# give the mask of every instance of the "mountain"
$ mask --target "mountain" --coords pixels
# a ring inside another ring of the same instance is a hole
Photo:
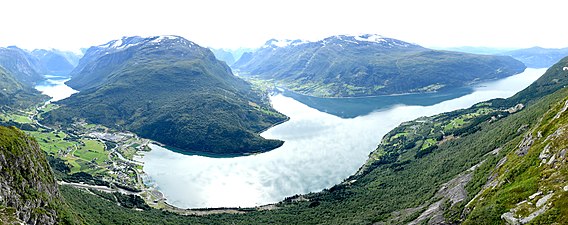
[[[568,71],[562,69],[568,65],[568,56],[552,67],[532,85],[510,98],[492,100],[476,104],[470,108],[417,119],[402,124],[385,135],[377,148],[358,172],[341,183],[321,192],[292,196],[279,203],[270,206],[270,210],[254,209],[244,209],[242,214],[227,214],[190,217],[150,210],[142,212],[132,211],[76,190],[67,189],[63,192],[72,206],[93,223],[102,223],[112,217],[115,223],[133,221],[138,224],[151,224],[160,221],[165,224],[189,223],[240,224],[469,224],[563,224],[568,220],[568,205],[566,201],[568,190],[567,161],[568,137],[566,131],[568,127]]]
[[[501,56],[478,55],[463,53],[431,50],[417,45],[376,35],[347,36],[341,35],[326,38],[316,42],[310,42],[298,40],[269,40],[264,46],[248,56],[242,56],[232,67],[237,70],[240,75],[251,76],[266,80],[271,80],[294,91],[309,95],[328,97],[349,97],[407,93],[414,92],[425,92],[458,87],[485,80],[501,78],[524,71],[525,67],[522,63],[510,57]]]
[[[501,55],[502,53],[512,51],[517,49],[507,48],[497,48],[487,47],[467,46],[461,46],[459,47],[438,48],[434,48],[440,50],[454,51],[476,54],[493,55]]]
[[[84,53],[81,49],[81,52],[75,53],[77,52],[65,51],[56,49],[52,49],[48,51],[50,51],[54,53],[62,56],[74,67],[78,65],[79,61],[82,57],[84,54]]]
[[[242,57],[243,53],[244,54],[250,53],[254,51],[254,49],[248,48],[227,49],[222,49],[210,48],[219,60],[224,61],[230,66],[233,64]]]
[[[516,59],[524,63],[527,67],[536,68],[547,68],[554,64],[564,57],[568,56],[568,48],[564,48],[556,49],[551,48],[531,47],[533,48],[521,49],[501,53],[502,55],[506,55],[511,56]]]
[[[66,205],[59,192],[58,186],[44,153],[34,139],[13,127],[0,127],[0,224],[66,224],[68,221],[68,215]]]
[[[24,109],[29,108],[48,99],[43,95],[38,91],[34,89],[34,88],[24,84],[19,81],[9,72],[0,65],[0,109],[4,109],[5,105],[11,108],[20,109]]]
[[[226,64],[216,59],[211,51],[183,38],[175,36],[158,36],[149,38],[135,37],[127,37],[99,46],[89,48],[77,67],[71,73],[72,79],[66,83],[81,92],[59,102],[61,107],[44,116],[47,124],[69,124],[81,117],[90,123],[102,124],[113,128],[131,130],[139,135],[191,153],[242,154],[267,151],[282,145],[282,141],[264,139],[257,133],[275,124],[284,121],[286,117],[272,109],[266,97],[251,89],[250,84],[234,76]]]
[[[43,76],[46,72],[46,70],[41,64],[38,59],[26,51],[15,46],[11,46],[6,48],[0,48],[0,64],[3,68],[9,72],[20,82],[26,85],[31,86],[35,85],[38,82],[44,80]]]
[[[30,53],[37,58],[41,64],[43,68],[45,68],[47,74],[54,75],[62,76],[66,76],[73,70],[74,66],[68,59],[69,56],[74,57],[70,54],[56,50],[35,49]]]
[[[232,53],[223,49],[217,49],[211,48],[211,50],[219,60],[223,61],[227,63],[227,65],[231,65],[236,61]]]

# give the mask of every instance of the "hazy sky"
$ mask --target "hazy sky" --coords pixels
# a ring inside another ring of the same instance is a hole
[[[568,6],[568,1],[562,0],[472,0],[468,1],[454,0],[353,0],[345,1],[329,0],[325,1],[307,0],[223,0],[189,1],[159,0],[154,1],[102,0],[95,1],[77,0],[53,0],[47,1],[9,0],[0,2],[0,46],[16,45],[26,49],[41,48],[56,48],[70,50],[106,43],[111,40],[134,35],[146,36],[166,34],[180,35],[201,45],[219,48],[258,47],[271,38],[279,38],[316,40],[339,34],[358,34],[371,33],[399,39],[429,47],[481,46],[517,48],[537,46],[550,47],[568,47]]]

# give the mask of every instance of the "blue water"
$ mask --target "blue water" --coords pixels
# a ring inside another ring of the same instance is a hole
[[[367,97],[345,98],[323,98],[304,95],[296,93],[291,91],[285,90],[281,93],[285,96],[290,97],[308,106],[323,112],[338,116],[344,118],[352,118],[365,115],[375,111],[385,110],[399,104],[408,105],[428,106],[452,99],[453,99],[473,93],[475,87],[463,87],[450,90],[446,90],[439,92],[424,93],[416,94],[391,95]]]
[[[544,73],[546,69],[527,69],[524,73],[496,81],[484,83],[472,88],[472,92],[464,95],[460,91],[446,96],[461,96],[445,101],[443,96],[433,96],[434,100],[417,96],[395,96],[382,99],[329,99],[297,97],[293,98],[282,95],[271,96],[271,101],[275,109],[290,117],[289,121],[274,127],[261,134],[263,137],[284,140],[284,146],[269,152],[250,156],[230,158],[217,158],[195,155],[184,155],[156,145],[151,146],[152,150],[143,157],[146,183],[153,185],[164,194],[170,204],[184,208],[217,207],[248,207],[278,202],[289,196],[319,191],[330,187],[356,172],[359,167],[367,160],[369,153],[373,151],[386,133],[405,121],[468,107],[485,100],[508,97],[525,88]],[[342,117],[327,112],[341,112]]]

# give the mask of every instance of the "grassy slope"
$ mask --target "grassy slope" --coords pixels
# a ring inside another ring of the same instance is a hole
[[[35,106],[48,98],[44,96],[36,90],[20,82],[9,72],[0,65],[0,108],[6,106],[17,109],[26,109]]]
[[[32,86],[39,81],[44,80],[42,75],[45,73],[45,69],[41,65],[38,59],[33,56],[29,53],[24,50],[20,49],[16,47],[9,47],[7,48],[0,48],[0,65],[6,70],[12,74],[17,80],[23,84],[28,86]]]
[[[193,152],[203,152],[223,154],[237,154],[261,152],[273,149],[281,145],[281,141],[264,139],[256,133],[262,130],[284,120],[285,116],[274,111],[266,101],[245,82],[232,75],[229,68],[223,63],[217,60],[210,51],[192,44],[193,48],[186,45],[176,45],[166,48],[142,45],[139,49],[128,49],[124,51],[103,56],[86,65],[81,65],[77,68],[85,68],[85,74],[77,75],[77,80],[71,80],[70,84],[82,89],[80,93],[60,102],[62,107],[54,110],[45,115],[45,122],[52,124],[63,123],[71,123],[77,118],[85,118],[88,123],[102,124],[109,127],[130,130],[145,138],[149,138],[170,146]]]
[[[517,73],[522,72],[525,67],[522,63],[509,57],[499,56],[478,55],[463,53],[431,50],[407,43],[402,43],[405,47],[364,42],[357,44],[351,43],[350,37],[342,36],[340,41],[337,37],[328,38],[322,41],[274,49],[270,46],[259,50],[250,57],[238,61],[232,66],[242,73],[273,81],[301,93],[318,96],[342,97],[382,95],[414,92],[433,91],[443,87],[447,88],[463,86],[470,82],[504,77]],[[400,42],[393,39],[388,39],[393,41]]]
[[[559,103],[564,101],[568,95],[568,89],[564,88],[567,74],[561,70],[568,62],[567,57],[558,64],[549,69],[546,74],[530,87],[509,99],[493,101],[478,104],[472,108],[443,114],[406,123],[387,134],[378,148],[371,156],[368,162],[359,173],[347,179],[351,181],[320,192],[303,196],[310,200],[294,202],[290,199],[278,204],[280,209],[268,211],[251,212],[244,215],[228,215],[201,217],[184,217],[171,215],[170,219],[188,222],[204,219],[210,219],[216,223],[239,224],[368,224],[380,221],[401,224],[415,219],[425,208],[413,211],[408,209],[427,205],[437,199],[432,198],[443,183],[484,160],[471,181],[466,188],[469,192],[467,200],[472,199],[485,183],[489,173],[499,159],[513,151],[527,131],[534,132],[540,118],[546,115],[545,120],[550,117],[550,108],[558,109]],[[447,220],[458,222],[466,219],[475,223],[502,223],[498,216],[507,211],[512,204],[535,192],[540,182],[531,176],[536,172],[529,168],[537,165],[534,161],[535,153],[531,152],[525,158],[513,164],[517,169],[511,171],[507,177],[514,178],[513,183],[505,185],[500,191],[509,194],[502,195],[497,192],[488,192],[486,200],[489,204],[480,203],[467,218],[447,215]],[[110,217],[114,211],[122,216],[136,217],[142,223],[151,223],[152,218],[147,218],[148,214],[129,214],[109,206],[102,207],[107,211],[100,211],[91,218]],[[535,221],[561,220],[566,205],[560,194],[553,203],[556,208]],[[424,140],[442,140],[430,151],[421,153]],[[526,108],[518,112],[511,114],[504,109],[515,105],[519,102],[525,103]],[[553,184],[557,186],[564,181],[546,180],[542,184]],[[529,188],[519,193],[516,187],[528,184]],[[461,212],[466,205],[455,205],[454,211]],[[79,209],[91,212],[96,209],[83,206]],[[502,149],[497,155],[487,154],[498,148]],[[70,191],[64,195],[81,194],[76,191]],[[456,124],[456,120],[460,121],[456,127],[449,128],[449,124]],[[548,128],[544,134],[548,134],[555,129]],[[448,134],[439,137],[443,129]],[[562,121],[566,121],[566,115],[562,113]],[[554,123],[544,123],[555,127]],[[483,218],[475,215],[488,215]],[[454,138],[449,138],[451,133]]]
[[[2,185],[0,192],[3,195],[0,202],[0,207],[10,207],[17,211],[21,219],[28,223],[51,224],[55,222],[64,224],[71,223],[75,220],[66,205],[61,199],[54,176],[44,154],[40,149],[39,145],[31,138],[14,127],[6,127],[0,126],[0,182]]]

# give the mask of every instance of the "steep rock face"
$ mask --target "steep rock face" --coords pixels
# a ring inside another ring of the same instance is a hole
[[[332,36],[316,42],[296,40],[270,40],[261,48],[249,55],[244,56],[231,66],[239,71],[239,74],[267,80],[271,80],[280,85],[304,94],[329,97],[366,96],[377,95],[435,91],[445,88],[453,88],[484,80],[506,77],[523,71],[525,67],[522,63],[508,56],[494,56],[432,50],[413,44],[390,38],[367,34],[359,36]]]
[[[235,59],[232,53],[223,49],[211,49],[211,50],[219,60],[226,62],[228,65],[232,65],[235,61]]]
[[[67,56],[57,50],[53,50],[35,49],[31,54],[36,57],[39,61],[42,67],[45,68],[46,72],[50,75],[66,76],[73,70],[74,66],[66,57]]]
[[[58,213],[57,208],[60,202],[60,196],[54,176],[43,153],[36,142],[22,132],[13,127],[0,127],[0,208],[7,210],[12,209],[16,217],[28,224],[54,224],[58,223]]]
[[[83,117],[87,122],[100,124],[119,129],[131,130],[139,135],[188,152],[202,152],[222,154],[241,154],[267,151],[282,145],[282,141],[264,139],[257,133],[287,118],[272,109],[265,96],[253,90],[249,83],[233,75],[226,63],[217,60],[211,51],[181,37],[175,36],[157,36],[153,37],[127,37],[89,48],[77,67],[71,72],[72,78],[67,84],[81,92],[59,102],[63,107],[52,111],[45,116],[45,122],[52,124],[69,124]]]
[[[0,66],[4,67],[8,71],[13,74],[16,79],[17,80],[25,85],[32,86],[39,81],[44,80],[43,74],[45,74],[46,70],[41,64],[38,59],[29,53],[15,46],[11,46],[6,48],[0,48]]]

